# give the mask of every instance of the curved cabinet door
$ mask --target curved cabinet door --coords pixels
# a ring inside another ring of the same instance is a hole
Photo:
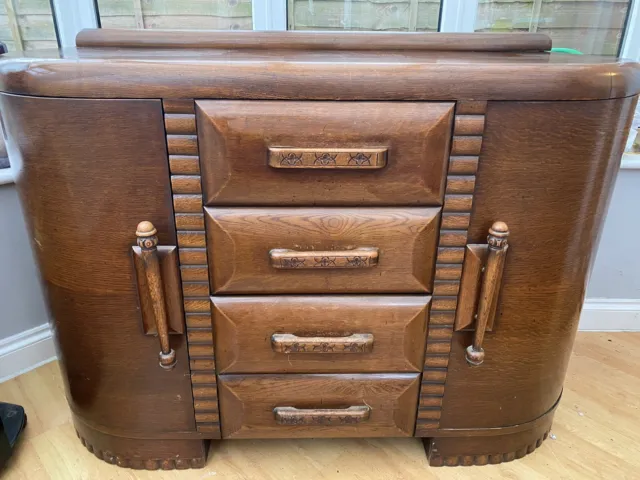
[[[158,339],[144,332],[131,247],[136,245],[136,225],[145,219],[156,225],[159,245],[176,245],[170,196],[168,166],[160,100],[100,100],[43,98],[2,95],[1,106],[14,161],[19,169],[18,184],[54,323],[63,375],[72,412],[87,424],[121,436],[149,433],[195,431],[195,426],[185,337],[180,334],[170,335],[171,347],[176,351],[176,366],[166,372],[158,366]]]
[[[486,333],[482,347],[485,352],[484,363],[471,367],[465,358],[468,346],[472,344],[477,323],[453,334],[439,428],[474,428],[508,426],[530,422],[552,409],[560,396],[584,297],[588,272],[595,250],[635,104],[635,97],[608,101],[564,102],[489,102],[468,240],[470,244],[486,243],[488,230],[497,219],[506,222],[509,230],[509,252],[504,264],[492,331]],[[429,436],[428,430],[419,427],[416,434]],[[427,368],[426,376],[435,370]]]

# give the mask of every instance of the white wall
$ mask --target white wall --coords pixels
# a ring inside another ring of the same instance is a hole
[[[604,226],[594,265],[591,274],[587,294],[587,298],[605,298],[640,299],[640,169],[622,169],[618,176]]]
[[[0,339],[14,335],[47,322],[48,318],[42,291],[19,201],[14,184],[0,185]]]

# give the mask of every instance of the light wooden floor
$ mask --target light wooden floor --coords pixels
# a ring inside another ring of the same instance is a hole
[[[207,467],[201,470],[154,472],[120,469],[98,460],[81,446],[71,424],[57,363],[52,363],[0,385],[0,400],[24,405],[30,419],[24,439],[2,480],[79,479],[295,479],[306,480],[332,478],[373,479],[575,479],[640,479],[640,333],[579,333],[573,355],[562,400],[556,415],[551,437],[537,451],[523,459],[497,466],[429,468],[420,441],[416,439],[297,440],[234,441],[214,442]]]

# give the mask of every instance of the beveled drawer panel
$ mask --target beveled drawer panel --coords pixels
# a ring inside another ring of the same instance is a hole
[[[255,293],[425,293],[431,290],[434,259],[439,219],[439,208],[205,208],[209,266],[213,293]]]
[[[453,103],[369,102],[327,102],[202,100],[196,102],[203,189],[205,205],[441,205],[453,116]]]
[[[419,372],[423,369],[429,298],[421,295],[409,296],[364,296],[222,296],[212,297],[216,344],[216,358],[218,373],[282,373]]]
[[[414,432],[419,382],[419,374],[389,374],[239,375],[219,375],[219,396],[223,438],[268,438],[339,437],[395,437],[412,436]]]

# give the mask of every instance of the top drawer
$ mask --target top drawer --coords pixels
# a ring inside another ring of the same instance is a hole
[[[208,101],[196,101],[204,205],[440,205],[442,201],[453,109],[453,103],[245,101]]]

